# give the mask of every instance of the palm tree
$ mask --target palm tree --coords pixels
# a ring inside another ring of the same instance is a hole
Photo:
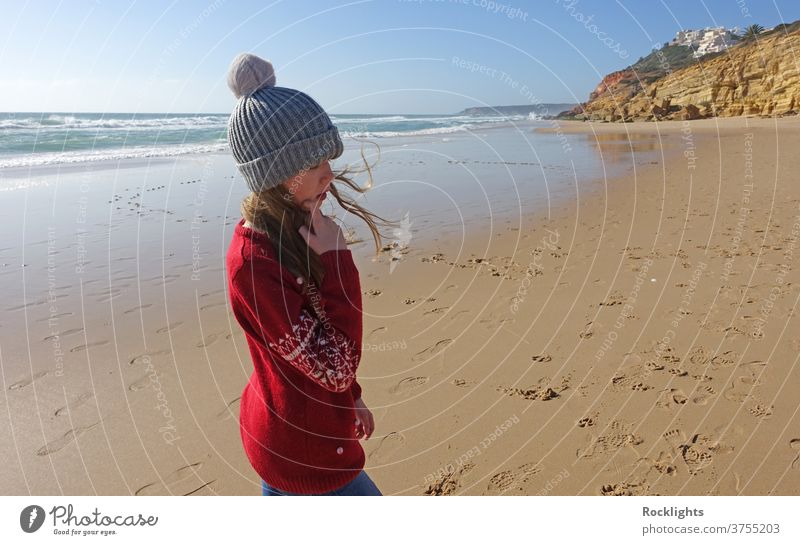
[[[736,40],[745,42],[750,41],[756,39],[757,35],[761,34],[765,30],[762,26],[757,24],[753,24],[745,28],[744,32],[740,35],[734,35]]]

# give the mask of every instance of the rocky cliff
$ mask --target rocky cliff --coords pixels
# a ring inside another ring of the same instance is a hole
[[[629,121],[675,119],[692,119],[717,116],[758,115],[771,116],[792,115],[800,112],[800,62],[797,57],[800,46],[800,21],[788,25],[782,25],[752,41],[739,44],[712,57],[704,57],[680,68],[671,67],[670,58],[657,50],[646,58],[651,65],[654,54],[661,67],[661,73],[654,77],[652,71],[645,74],[634,65],[624,70],[609,74],[591,94],[588,102],[562,113],[561,117],[610,121]]]

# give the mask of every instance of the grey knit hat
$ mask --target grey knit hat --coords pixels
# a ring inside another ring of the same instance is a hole
[[[229,68],[227,80],[229,87],[238,100],[229,119],[227,137],[234,158],[251,191],[256,192],[276,186],[300,172],[314,167],[326,159],[334,159],[342,155],[344,148],[338,130],[322,107],[308,95],[298,90],[275,86],[276,78],[271,62],[249,53],[243,53],[236,57]]]

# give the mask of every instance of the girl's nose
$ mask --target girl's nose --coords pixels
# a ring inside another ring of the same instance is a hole
[[[325,160],[322,165],[323,171],[326,175],[331,175],[332,171],[329,160]]]

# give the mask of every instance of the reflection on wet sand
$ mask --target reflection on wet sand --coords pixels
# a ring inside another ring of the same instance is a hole
[[[608,133],[583,134],[592,149],[597,152],[603,162],[615,162],[628,161],[632,163],[637,159],[636,154],[656,151],[672,143],[658,134],[648,133],[622,133],[618,134]]]

